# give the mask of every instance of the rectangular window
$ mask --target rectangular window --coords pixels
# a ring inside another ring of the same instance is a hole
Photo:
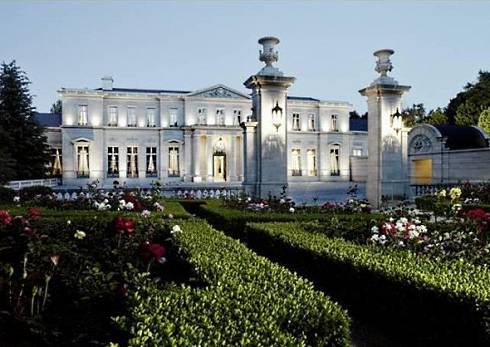
[[[307,169],[308,176],[317,176],[317,165],[316,150],[314,149],[311,149],[307,150],[307,163],[308,171]]]
[[[171,177],[179,177],[180,175],[179,162],[179,147],[176,145],[171,145],[170,147],[169,145],[168,160],[169,163],[168,168],[168,176]]]
[[[293,113],[293,118],[292,129],[296,131],[300,131],[301,130],[300,123],[300,114],[298,113]]]
[[[130,127],[135,127],[137,126],[136,111],[135,107],[128,107],[127,112],[127,126]]]
[[[117,126],[118,124],[118,108],[114,106],[110,106],[108,110],[108,126]]]
[[[314,114],[310,114],[308,117],[308,130],[310,131],[314,131],[316,130],[315,123],[315,116]]]
[[[88,106],[86,105],[79,105],[78,108],[78,125],[81,126],[86,126],[88,123]]]
[[[339,162],[339,145],[335,145],[330,148],[330,166],[331,176],[338,176],[340,175]]]
[[[110,146],[109,148],[108,146],[107,157],[107,164],[108,162],[107,171],[107,177],[119,177],[119,148],[114,146]]]
[[[338,131],[338,116],[336,115],[332,115],[331,118],[331,131]]]
[[[301,153],[300,149],[292,149],[291,155],[292,163],[292,176],[300,176],[302,175],[301,170]]]
[[[199,108],[198,111],[198,115],[197,124],[200,125],[206,125],[207,123],[207,109],[205,108]]]
[[[62,149],[60,148],[51,148],[51,160],[49,169],[49,174],[53,176],[60,176],[62,173]]]
[[[363,155],[362,148],[353,148],[352,152],[352,156],[361,156]]]
[[[146,177],[156,177],[157,175],[157,148],[155,147],[147,147],[146,150]]]
[[[178,122],[177,117],[178,109],[174,108],[171,108],[169,112],[169,126],[172,127],[178,127]]]
[[[127,147],[127,177],[130,178],[137,178],[138,176],[138,147],[134,146],[129,146],[131,147]]]
[[[233,111],[234,117],[234,124],[235,126],[239,126],[241,123],[241,110],[235,110]]]
[[[89,177],[89,145],[80,144],[76,147],[77,149],[76,151],[77,155],[77,177]]]
[[[149,127],[156,127],[156,109],[154,108],[147,108],[146,111],[146,126]]]
[[[225,125],[225,121],[224,110],[222,109],[217,109],[216,112],[216,124],[219,126],[223,126]]]

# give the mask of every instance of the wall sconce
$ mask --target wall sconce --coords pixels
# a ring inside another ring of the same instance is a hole
[[[282,108],[278,105],[278,101],[276,101],[276,105],[275,106],[272,110],[272,123],[276,129],[276,131],[277,133],[279,128],[282,124],[282,116],[283,112]]]
[[[398,107],[395,113],[391,115],[392,121],[392,128],[396,131],[397,135],[399,132],[403,127],[403,115],[400,113]]]

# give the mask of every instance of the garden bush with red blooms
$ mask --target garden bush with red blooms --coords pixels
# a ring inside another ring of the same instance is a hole
[[[149,262],[153,260],[158,263],[163,263],[165,260],[164,255],[165,257],[166,251],[166,250],[164,246],[158,243],[155,243],[146,241],[142,244],[141,245],[139,251],[140,256],[142,257],[144,261]]]
[[[13,219],[9,212],[4,210],[0,210],[0,223],[4,225],[9,225],[12,221]]]
[[[113,226],[116,232],[120,234],[126,234],[130,236],[134,233],[135,227],[135,223],[131,218],[127,218],[119,216],[114,218],[113,222]]]
[[[466,217],[475,220],[477,223],[478,230],[481,232],[486,232],[488,229],[490,222],[490,213],[480,208],[470,210],[466,213]]]
[[[41,216],[41,212],[39,208],[30,207],[32,208],[28,208],[27,211],[28,215],[31,220],[36,220],[40,218]]]

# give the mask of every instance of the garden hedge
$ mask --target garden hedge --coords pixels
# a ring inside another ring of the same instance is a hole
[[[344,311],[320,292],[315,291],[311,283],[294,275],[287,270],[256,254],[237,241],[212,228],[203,220],[179,221],[183,231],[176,236],[176,246],[180,248],[180,254],[195,270],[195,275],[201,285],[184,284],[162,288],[143,278],[139,282],[137,289],[130,294],[131,307],[129,316],[115,319],[133,335],[128,346],[154,346],[158,345],[189,346],[349,346],[349,319]]]
[[[327,237],[319,233],[311,233],[304,230],[300,223],[250,223],[246,229],[249,245],[254,249],[306,275],[327,288],[328,293],[346,303],[352,308],[376,321],[387,329],[395,330],[395,335],[404,335],[412,339],[413,345],[422,346],[442,345],[447,346],[488,346],[490,342],[489,322],[490,274],[488,267],[476,266],[463,261],[447,262],[439,261],[416,255],[407,251],[401,251],[368,245],[361,245],[340,239]]]

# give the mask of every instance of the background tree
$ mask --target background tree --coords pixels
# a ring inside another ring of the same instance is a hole
[[[473,83],[469,83],[464,87],[463,91],[459,93],[452,99],[450,101],[446,109],[446,113],[450,124],[465,125],[477,125],[479,116],[482,111],[490,107],[490,72],[483,71],[479,71],[477,82]]]
[[[430,111],[427,115],[420,123],[424,123],[434,125],[445,125],[449,123],[448,118],[445,112],[445,110],[439,107],[439,108]]]
[[[405,126],[408,127],[412,127],[416,124],[418,123],[425,117],[426,113],[423,103],[419,103],[421,104],[413,104],[412,106],[407,108],[402,111],[402,118]]]
[[[62,113],[62,104],[61,100],[58,99],[55,103],[53,103],[50,109],[51,114],[52,113],[61,115]]]
[[[366,112],[363,114],[362,115],[360,114],[355,110],[350,112],[349,113],[349,118],[352,119],[367,119],[368,113]]]
[[[25,73],[13,61],[8,64],[4,62],[0,67],[0,155],[2,159],[0,167],[0,178],[3,182],[15,179],[31,179],[44,177],[46,172],[46,165],[50,158],[46,138],[43,134],[43,129],[34,119],[35,110],[32,105],[32,99],[28,87],[30,83]]]
[[[487,110],[482,111],[479,117],[478,124],[478,126],[484,130],[487,134],[490,134],[490,108],[485,109]]]

